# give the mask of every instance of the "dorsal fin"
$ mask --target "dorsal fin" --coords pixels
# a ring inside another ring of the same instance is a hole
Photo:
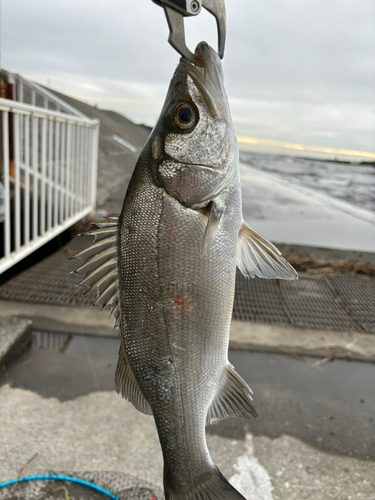
[[[115,327],[120,327],[120,315],[118,273],[117,238],[118,228],[118,217],[113,216],[108,218],[104,221],[95,223],[96,228],[79,236],[93,236],[94,239],[91,245],[71,258],[83,260],[84,262],[73,272],[82,275],[83,278],[79,285],[88,287],[84,294],[93,289],[97,289],[97,296],[92,305],[93,306],[100,306],[102,310],[108,307],[110,308],[110,315],[116,319]]]

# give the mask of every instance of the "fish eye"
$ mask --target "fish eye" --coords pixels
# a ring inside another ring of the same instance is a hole
[[[178,127],[183,130],[191,128],[195,124],[197,116],[197,113],[195,109],[191,104],[186,102],[178,103],[174,109],[173,116],[173,120],[175,124]]]

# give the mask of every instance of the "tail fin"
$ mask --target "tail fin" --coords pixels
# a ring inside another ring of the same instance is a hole
[[[221,473],[217,467],[214,468],[216,469],[213,473],[207,474],[188,489],[183,491],[173,491],[168,484],[164,483],[165,495],[166,500],[246,500],[226,479]]]

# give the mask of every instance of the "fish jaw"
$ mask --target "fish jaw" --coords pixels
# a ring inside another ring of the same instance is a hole
[[[230,110],[224,84],[224,76],[221,61],[216,52],[205,42],[201,42],[196,49],[196,53],[204,62],[204,66],[200,67],[194,66],[187,58],[182,58],[181,62],[186,68],[190,77],[199,90],[205,103],[207,111],[213,119],[224,119],[228,122],[232,123]]]

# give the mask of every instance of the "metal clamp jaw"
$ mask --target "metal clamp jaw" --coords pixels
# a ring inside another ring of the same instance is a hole
[[[165,12],[170,32],[168,40],[174,49],[183,56],[190,60],[194,64],[198,66],[204,66],[203,61],[189,50],[186,45],[184,24],[183,17],[192,16],[198,15],[203,7],[215,17],[217,25],[218,35],[218,53],[221,59],[223,58],[225,45],[226,33],[226,13],[224,0],[152,0],[157,4],[163,7]]]

